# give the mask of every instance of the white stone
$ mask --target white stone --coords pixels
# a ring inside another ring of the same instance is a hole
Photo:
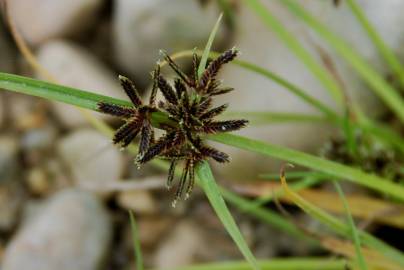
[[[183,0],[115,0],[114,17],[114,36],[115,54],[119,65],[127,71],[136,75],[142,82],[147,82],[149,78],[149,72],[153,69],[156,62],[160,57],[159,52],[160,48],[166,50],[170,53],[192,49],[196,47],[203,49],[213,26],[218,17],[219,13],[216,3],[211,3],[202,9],[197,1]],[[219,34],[218,39],[220,44],[220,37],[225,38]]]
[[[37,45],[51,39],[69,36],[77,34],[87,29],[95,21],[97,13],[103,2],[102,0],[38,0],[34,1],[28,0],[13,0],[8,2],[11,16],[14,19],[19,30],[26,40],[32,44]]]
[[[335,109],[335,105],[327,91],[304,64],[300,61],[278,37],[276,33],[269,29],[256,14],[243,5],[237,17],[239,28],[234,43],[242,52],[240,59],[248,61],[271,71],[307,91],[307,93]],[[230,104],[229,110],[246,111],[288,112],[292,113],[313,114],[318,112],[282,87],[266,78],[257,74],[229,64],[219,76],[224,79],[224,85],[235,87],[235,91],[221,97],[222,101]],[[359,103],[370,115],[380,112],[383,108],[372,92],[342,59],[338,56],[322,41],[314,35],[310,29],[284,9],[278,1],[262,1],[268,8],[299,41],[321,63],[319,52],[315,47],[319,46],[325,49],[334,62],[342,78],[351,97]],[[330,1],[300,1],[301,4],[332,29],[343,37],[351,46],[355,48],[370,62],[372,67],[376,67],[379,71],[383,71],[381,58],[362,28],[345,5],[335,8]],[[265,127],[248,127],[241,131],[241,135],[300,150],[316,152],[319,148],[330,135],[335,133],[334,129],[328,125],[314,124],[292,124],[272,124]],[[401,49],[400,37],[403,30],[399,26],[404,23],[404,16],[393,10],[403,10],[404,2],[395,0],[387,1],[360,1],[364,11],[381,34],[387,45],[395,50]],[[257,158],[257,154],[249,153],[221,145],[220,149],[228,152],[232,158],[232,162],[226,166],[220,165],[220,172],[228,176],[246,179],[250,179],[259,173],[271,170],[279,171],[279,164],[265,158]]]
[[[45,44],[41,46],[37,55],[40,64],[53,76],[57,83],[68,86],[103,95],[124,99],[126,98],[124,92],[120,87],[118,78],[99,60],[88,51],[81,47],[70,42],[61,40],[56,40]],[[86,122],[82,114],[74,107],[70,105],[59,103],[55,103],[54,107],[57,114],[64,124],[71,126],[76,126]],[[94,112],[93,115],[106,119],[106,115]]]
[[[125,209],[129,209],[137,213],[144,214],[154,214],[158,211],[158,207],[157,203],[149,191],[143,190],[133,190],[131,191],[124,191],[119,193],[117,199],[118,204]]]
[[[70,169],[74,177],[73,181],[78,185],[84,187],[82,188],[97,186],[101,186],[110,182],[117,182],[122,176],[125,164],[123,156],[115,146],[113,146],[110,139],[93,130],[87,129],[78,129],[60,140],[57,145],[58,152]]]
[[[154,260],[156,269],[172,269],[183,266],[190,265],[193,263],[196,256],[201,250],[206,247],[204,244],[204,239],[201,231],[195,223],[188,221],[182,221],[175,225],[171,233],[161,244],[156,251]]]
[[[14,178],[16,171],[18,167],[17,159],[18,149],[19,151],[18,142],[16,139],[9,136],[0,136],[0,178],[3,183]]]
[[[40,213],[35,217],[28,219],[28,223],[20,229],[7,247],[3,259],[2,269],[5,270],[29,269],[34,270],[68,270],[72,269],[89,270],[97,270],[102,264],[108,250],[111,237],[111,224],[107,213],[94,195],[82,191],[72,190],[68,190],[55,194],[43,207]]]

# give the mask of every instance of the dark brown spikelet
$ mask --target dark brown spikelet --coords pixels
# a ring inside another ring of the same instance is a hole
[[[157,64],[155,69],[152,73],[153,84],[149,100],[149,106],[155,106],[155,102],[158,86],[157,79],[160,75],[160,65]]]
[[[193,53],[192,58],[192,63],[193,77],[195,86],[198,86],[196,85],[198,81],[198,74],[199,60],[198,55],[195,53]]]
[[[189,162],[189,169],[188,184],[185,196],[185,200],[186,198],[187,200],[192,192],[195,182],[195,164],[193,159],[192,158]]]
[[[172,183],[174,179],[175,169],[177,165],[178,161],[177,159],[172,159],[170,165],[168,173],[168,176],[166,184],[167,189],[170,189],[172,185]]]
[[[248,123],[248,121],[246,120],[229,120],[227,121],[214,121],[206,123],[203,128],[205,133],[211,134],[221,132],[226,132],[235,131],[245,127]]]
[[[134,116],[136,112],[133,108],[126,107],[113,104],[111,104],[103,102],[99,102],[98,105],[98,109],[100,112],[114,116],[120,117],[127,118]]]
[[[133,104],[133,107],[128,107],[102,102],[98,103],[98,110],[101,112],[119,117],[124,118],[125,122],[116,132],[113,138],[113,143],[115,144],[120,143],[122,147],[128,146],[136,137],[140,132],[141,136],[140,154],[144,153],[152,141],[154,132],[151,126],[151,118],[150,120],[151,113],[156,111],[154,103],[154,98],[156,94],[157,88],[156,76],[159,74],[159,67],[157,67],[153,74],[154,81],[152,93],[150,99],[149,105],[144,105],[133,82],[129,79],[123,76],[119,76],[120,82],[125,92]]]
[[[203,73],[199,82],[199,87],[202,89],[206,89],[209,85],[213,78],[214,79],[217,75],[217,74],[222,66],[227,63],[231,61],[238,55],[238,51],[234,48],[233,48],[229,50],[220,55],[219,57],[212,61],[210,63]]]
[[[189,78],[179,67],[165,51],[161,50],[160,49],[160,53],[163,55],[164,59],[178,76],[188,85],[191,86],[193,86],[193,84],[191,80]]]
[[[216,107],[202,114],[199,118],[199,119],[203,121],[204,120],[209,120],[219,115],[225,111],[227,109],[228,105],[229,104],[223,104],[223,105]]]
[[[139,146],[139,156],[142,156],[149,148],[150,143],[152,139],[152,133],[153,133],[151,125],[149,121],[148,120],[144,120],[141,131],[141,134]]]
[[[210,96],[214,96],[219,95],[226,94],[234,90],[234,88],[230,87],[225,87],[221,88],[218,88],[214,90],[211,92],[209,92]]]
[[[172,204],[174,208],[177,201],[177,200],[181,199],[185,185],[188,175],[190,167],[190,160],[187,160],[185,165],[181,176],[179,185],[178,185],[174,200]]]
[[[175,79],[174,84],[174,85],[177,96],[178,101],[180,98],[181,100],[182,92],[183,94],[186,90],[186,87],[182,81],[179,78]]]
[[[212,104],[212,98],[208,97],[209,98],[203,98],[199,104],[199,105],[196,112],[197,115],[200,115],[206,112]]]
[[[157,142],[148,148],[146,152],[141,156],[137,159],[137,163],[142,164],[143,164],[149,161],[160,154],[165,151],[171,146],[172,146],[174,141],[176,137],[176,131],[172,131],[172,132],[166,134],[159,138]]]
[[[142,101],[134,84],[131,80],[124,76],[120,75],[119,75],[118,79],[119,78],[121,85],[129,98],[133,104],[136,108],[142,105]]]
[[[123,139],[121,143],[121,147],[124,148],[128,146],[136,137],[139,134],[140,130],[141,129],[135,129],[131,130],[127,136]]]
[[[124,140],[127,136],[131,135],[132,132],[136,132],[140,131],[142,122],[137,119],[134,119],[127,122],[118,129],[114,135],[113,139],[113,143],[115,144],[119,143]]]
[[[225,163],[230,161],[230,160],[229,156],[225,153],[215,149],[207,146],[204,146],[199,148],[200,153],[205,157],[213,158],[216,161],[220,163]]]
[[[173,89],[169,83],[165,80],[165,78],[160,75],[159,77],[158,75],[157,82],[158,86],[162,93],[165,99],[170,103],[175,105],[178,104],[178,101],[175,93]]]

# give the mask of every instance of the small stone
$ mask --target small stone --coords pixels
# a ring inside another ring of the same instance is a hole
[[[29,170],[27,176],[27,183],[30,190],[33,194],[38,195],[46,195],[50,190],[50,185],[48,176],[45,171],[41,168],[32,168],[34,169]]]
[[[96,131],[88,129],[80,129],[73,132],[60,140],[57,147],[59,153],[70,169],[74,177],[74,182],[78,185],[84,187],[102,186],[104,183],[113,182],[120,180],[125,164],[123,156],[116,147],[114,147],[110,139]]]
[[[122,208],[129,209],[137,213],[142,214],[153,214],[158,212],[158,207],[157,203],[149,191],[143,190],[133,190],[131,191],[124,191],[119,193],[117,199],[118,203]]]
[[[2,270],[19,270],[23,269],[38,270],[69,270],[73,269],[88,270],[97,270],[102,264],[108,252],[109,245],[111,238],[111,225],[109,217],[95,196],[83,191],[71,190],[67,190],[56,194],[49,200],[36,217],[28,219],[28,223],[23,225],[9,244],[6,249],[2,266]]]
[[[194,48],[204,48],[212,28],[219,15],[219,11],[215,2],[208,4],[202,9],[197,1],[183,0],[118,0],[113,3],[115,3],[113,23],[115,42],[115,53],[117,62],[122,68],[141,79],[143,78],[143,82],[148,82],[150,77],[149,73],[154,67],[159,56],[159,49],[167,49],[171,53]],[[223,34],[220,30],[214,43],[219,44],[226,39]]]
[[[153,247],[155,244],[160,242],[164,238],[166,234],[170,232],[170,228],[174,225],[175,222],[173,218],[161,216],[143,216],[137,220],[138,224],[139,232],[139,238],[142,246],[147,247]]]
[[[38,51],[37,58],[40,63],[54,78],[60,84],[107,96],[123,99],[127,99],[120,85],[117,76],[110,70],[90,52],[83,48],[71,42],[60,40],[55,40],[42,45]],[[54,108],[57,115],[63,123],[69,127],[74,127],[86,123],[86,120],[80,111],[73,106],[61,103],[54,103]],[[111,117],[102,113],[91,112],[95,117],[105,119],[111,119]],[[46,80],[48,78],[41,78]]]
[[[2,183],[0,186],[0,230],[3,231],[11,230],[17,222],[19,211],[22,205],[24,197],[22,186],[21,187],[20,183],[8,181],[7,183]]]
[[[43,127],[34,129],[30,129],[25,133],[24,134],[21,139],[21,145],[22,149],[26,151],[37,150],[44,150],[48,149],[52,146],[55,141],[57,133],[57,132],[54,127],[50,126],[47,126]]]
[[[189,221],[182,221],[175,225],[175,226],[168,237],[164,240],[158,248],[155,254],[155,267],[158,269],[169,269],[192,264],[196,256],[204,245],[204,239],[197,225]]]
[[[13,179],[16,173],[18,166],[17,160],[18,148],[18,141],[15,139],[8,136],[0,136],[0,182],[3,183]]]
[[[8,102],[7,107],[9,110],[8,114],[10,119],[10,123],[14,125],[18,130],[22,131],[34,129],[41,127],[47,122],[46,113],[43,106],[43,100],[34,97],[21,94],[14,93],[8,97],[7,102]]]
[[[103,0],[57,0],[59,1],[49,0],[34,1],[26,0],[14,0],[8,1],[11,17],[14,19],[19,30],[26,40],[32,44],[37,45],[51,39],[75,35],[82,32],[90,27],[95,21],[97,13],[103,3]]]

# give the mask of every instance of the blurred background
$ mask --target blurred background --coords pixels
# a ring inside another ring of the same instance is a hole
[[[110,139],[94,129],[76,107],[0,90],[0,259],[3,270],[43,269],[75,269],[79,270],[106,269],[135,269],[131,231],[127,210],[135,211],[145,263],[148,268],[165,269],[205,262],[241,260],[242,256],[225,231],[201,191],[197,187],[189,200],[171,208],[174,193],[165,189],[166,172],[147,164],[139,170],[133,163],[134,156],[113,146]],[[4,14],[0,27],[0,71],[50,80],[32,67],[18,49],[9,28],[9,20],[15,24],[15,29],[33,52],[38,62],[57,83],[117,98],[127,99],[116,78],[121,74],[131,78],[146,96],[150,87],[150,72],[161,57],[159,49],[172,53],[203,48],[220,13],[224,11],[224,17],[214,44],[214,50],[220,52],[235,46],[242,52],[240,58],[268,69],[300,87],[333,109],[338,109],[322,85],[285,45],[242,1],[231,0],[8,0],[7,5],[9,19]],[[279,85],[263,77],[230,64],[219,75],[226,85],[236,88],[217,102],[230,103],[229,110],[235,112],[258,112],[263,111],[314,114],[315,110]],[[288,12],[275,0],[262,1],[305,48],[325,67],[331,63],[338,73],[349,97],[357,102],[371,117],[384,117],[386,109],[352,70],[307,27]],[[232,212],[249,244],[258,258],[324,255],[326,251],[245,213],[232,206]],[[345,39],[349,45],[358,50],[373,67],[387,78],[391,75],[371,42],[344,1],[298,0],[301,4],[319,20]],[[328,123],[275,123],[271,126],[257,123],[241,131],[243,135],[315,154],[322,154],[339,133]],[[231,155],[232,163],[214,167],[219,182],[243,195],[251,193],[239,182],[257,180],[259,174],[279,171],[280,162],[221,145],[217,147]],[[403,18],[404,0],[359,0],[359,4],[385,42],[402,59],[404,41]],[[403,247],[395,237],[403,231],[388,225],[375,227],[375,233],[394,245]],[[292,207],[297,222],[316,229],[317,223]],[[122,123],[105,115],[91,113],[114,128]],[[351,192],[365,192],[347,184],[346,189]],[[189,69],[189,61],[182,59],[178,63]],[[168,69],[163,69],[167,76],[173,76]],[[275,209],[274,204],[267,204],[268,209]]]

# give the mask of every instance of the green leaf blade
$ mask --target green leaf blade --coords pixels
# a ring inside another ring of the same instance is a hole
[[[385,194],[388,194],[404,202],[404,187],[390,182],[388,179],[384,179],[375,175],[369,174],[357,169],[318,157],[305,153],[280,146],[231,134],[216,134],[208,137],[208,138],[221,143],[268,156],[283,160],[309,168],[338,178],[345,179],[357,184],[365,186],[369,188]]]
[[[198,178],[198,182],[204,191],[217,215],[239,249],[249,263],[253,269],[261,269],[258,264],[256,259],[249,248],[237,226],[226,205],[220,193],[219,188],[216,183],[209,165],[205,160],[197,166],[196,171]]]
[[[207,43],[204,49],[204,51],[202,55],[201,60],[199,64],[197,72],[198,76],[200,79],[205,69],[206,65],[209,55],[213,42],[220,25],[223,15],[223,13],[221,13],[213,28],[211,32]]]
[[[342,189],[338,182],[334,181],[333,182],[335,187],[343,204],[346,214],[348,222],[348,223],[354,244],[358,262],[359,265],[362,270],[367,270],[368,268],[366,262],[362,253],[361,244],[361,242],[358,231],[355,225],[349,206]]]

